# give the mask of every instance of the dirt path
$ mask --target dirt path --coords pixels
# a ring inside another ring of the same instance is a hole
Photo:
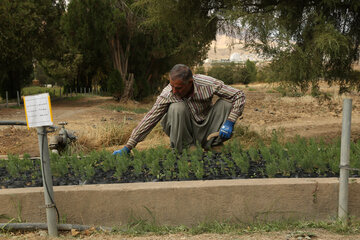
[[[280,93],[273,90],[275,87],[267,84],[252,84],[247,87],[240,85],[235,87],[243,89],[246,95],[246,104],[242,120],[236,123],[246,126],[260,134],[269,133],[274,130],[281,131],[285,137],[292,137],[296,135],[307,137],[321,137],[332,139],[341,136],[342,108],[342,101],[344,97],[351,97],[353,100],[352,123],[352,138],[356,139],[360,138],[360,108],[356,107],[360,105],[360,97],[358,93],[354,93],[346,96],[338,96],[336,88],[323,87],[323,91],[330,93],[334,97],[329,101],[321,102],[317,99],[310,96],[296,97],[281,97]],[[145,114],[136,114],[132,112],[118,112],[103,108],[108,104],[114,105],[119,104],[109,97],[102,97],[94,96],[79,99],[75,101],[63,100],[53,101],[52,105],[55,124],[64,121],[68,122],[67,128],[73,130],[79,135],[86,133],[102,125],[111,123],[116,124],[126,121],[136,125]],[[29,132],[25,127],[19,127],[0,126],[0,155],[5,155],[10,153],[17,154],[28,153],[33,156],[39,156],[36,131],[32,128]],[[25,121],[24,109],[8,108],[1,107],[0,110],[0,120],[10,120]],[[138,145],[138,149],[143,149],[153,145],[155,141],[166,145],[169,138],[161,136],[154,139],[147,139]],[[138,108],[143,108],[145,104],[137,104]],[[118,148],[121,146],[112,146],[109,150]],[[152,105],[146,104],[147,109]]]

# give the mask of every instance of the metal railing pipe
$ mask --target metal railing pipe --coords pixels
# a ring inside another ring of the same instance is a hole
[[[352,99],[344,99],[343,106],[342,128],[341,143],[340,171],[339,188],[339,196],[338,217],[343,223],[347,225],[348,219],[348,190],[350,159],[350,145],[351,123]]]
[[[0,125],[18,125],[27,126],[27,123],[23,121],[14,121],[8,120],[10,121],[0,121]]]

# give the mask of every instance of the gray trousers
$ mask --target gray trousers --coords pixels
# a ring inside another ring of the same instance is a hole
[[[219,99],[212,107],[206,119],[200,124],[196,122],[192,116],[188,107],[184,102],[174,103],[170,104],[168,111],[163,118],[161,122],[164,131],[170,138],[170,143],[171,147],[176,149],[182,153],[182,149],[198,143],[205,149],[209,149],[213,146],[221,144],[224,140],[219,137],[213,138],[207,142],[207,138],[210,134],[218,131],[227,119],[233,105],[225,100]]]

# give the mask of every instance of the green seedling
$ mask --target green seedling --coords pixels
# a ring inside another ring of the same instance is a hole
[[[123,175],[128,169],[130,165],[130,156],[125,154],[121,155],[112,156],[115,158],[114,164],[115,166],[115,172],[114,176],[119,180],[121,180],[123,176]]]
[[[189,177],[189,168],[188,155],[186,150],[183,150],[183,151],[179,158],[178,162],[179,174],[179,178],[182,179],[188,179]]]

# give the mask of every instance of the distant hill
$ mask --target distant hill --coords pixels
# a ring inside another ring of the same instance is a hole
[[[248,58],[252,61],[263,61],[265,60],[254,51],[250,51],[249,49],[245,49],[243,41],[240,40],[233,37],[224,35],[218,34],[215,41],[212,42],[210,49],[208,53],[208,61],[230,60],[229,59],[237,61],[246,61]]]

